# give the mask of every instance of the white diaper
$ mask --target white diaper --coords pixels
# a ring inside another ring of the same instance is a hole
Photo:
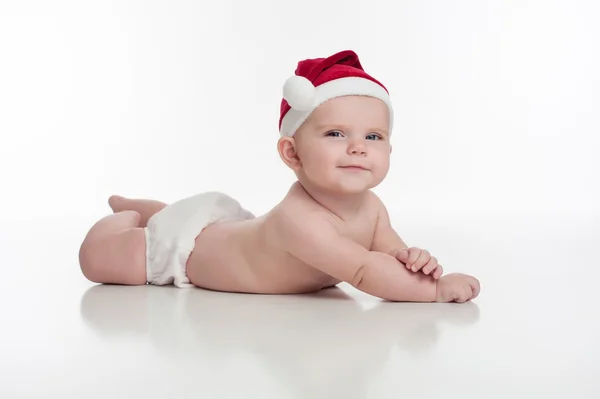
[[[242,207],[237,201],[225,194],[218,192],[208,192],[186,198],[169,205],[150,218],[145,229],[146,241],[146,266],[147,282],[156,285],[166,285],[173,284],[178,287],[183,288],[192,287],[186,273],[186,264],[189,256],[195,245],[195,240],[204,228],[215,222],[250,219],[255,217],[252,213]]]

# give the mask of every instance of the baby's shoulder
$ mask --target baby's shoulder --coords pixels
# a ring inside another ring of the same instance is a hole
[[[382,201],[379,196],[375,193],[373,191],[369,190],[367,194],[367,200],[365,203],[364,210],[367,211],[374,211],[378,210],[382,207],[384,206]]]
[[[335,227],[334,222],[330,214],[321,206],[309,198],[305,198],[301,194],[297,195],[288,195],[270,211],[266,223],[269,227],[269,230],[276,231],[280,238],[291,237],[295,238],[306,235],[318,235],[320,232],[325,233]]]
[[[290,196],[281,201],[271,212],[273,218],[281,221],[288,222],[292,221],[303,224],[305,223],[311,223],[326,222],[328,219],[328,214],[323,207],[311,200],[297,196]]]
[[[375,208],[379,208],[384,207],[384,204],[381,198],[374,192],[370,190],[369,189],[368,195],[369,201],[368,203],[370,207]]]

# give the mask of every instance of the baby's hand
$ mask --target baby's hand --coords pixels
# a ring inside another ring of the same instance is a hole
[[[414,247],[411,248],[398,250],[395,257],[400,261],[406,264],[406,267],[414,272],[421,270],[424,274],[429,275],[431,274],[434,279],[439,279],[443,273],[443,269],[435,257],[432,257],[428,251]]]
[[[480,285],[477,279],[468,275],[457,273],[452,273],[446,275],[439,279],[437,283],[436,298],[436,302],[464,302],[469,301],[477,297],[480,291]]]

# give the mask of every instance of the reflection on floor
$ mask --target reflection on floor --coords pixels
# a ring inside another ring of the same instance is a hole
[[[596,247],[600,239],[599,217],[563,218],[498,218],[495,222],[475,220],[439,224],[429,232],[413,229],[412,241],[427,241],[449,271],[464,271],[476,275],[482,283],[482,295],[470,304],[409,304],[384,302],[345,285],[309,295],[277,296],[236,294],[149,286],[135,287],[94,285],[82,278],[77,265],[77,246],[86,225],[1,221],[0,226],[5,283],[0,291],[2,310],[0,397],[123,398],[198,398],[433,398],[444,397],[477,398],[599,398],[600,330],[596,293],[599,275]],[[32,245],[32,231],[44,238]]]

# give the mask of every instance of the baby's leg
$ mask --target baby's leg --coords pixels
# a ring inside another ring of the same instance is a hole
[[[140,218],[139,227],[146,227],[148,221],[153,215],[167,206],[167,204],[156,200],[140,199],[131,199],[116,195],[112,195],[108,201],[111,208],[115,213],[126,211],[134,211],[140,214]]]
[[[92,282],[110,284],[139,285],[146,284],[146,246],[144,229],[139,227],[140,215],[134,211],[123,211],[107,216],[99,221],[90,229],[81,246],[79,254],[80,267],[85,277]]]

